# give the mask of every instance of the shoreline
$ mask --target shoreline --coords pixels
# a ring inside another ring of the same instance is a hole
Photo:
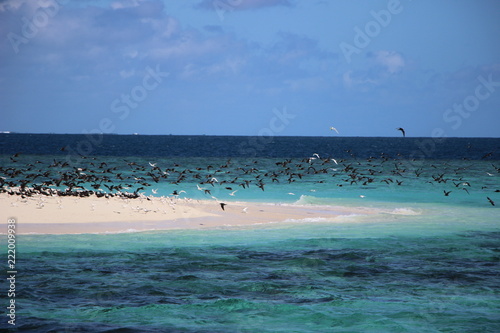
[[[182,199],[170,197],[141,197],[136,199],[84,197],[50,197],[39,195],[23,198],[6,194],[0,194],[1,225],[5,225],[0,234],[7,233],[7,220],[12,217],[18,222],[17,234],[71,234],[94,233],[112,233],[213,228],[224,227],[237,227],[311,219],[332,219],[345,214],[353,214],[357,209],[346,207],[344,211],[338,207],[320,207],[286,204],[227,201],[223,211],[218,201],[204,200]]]

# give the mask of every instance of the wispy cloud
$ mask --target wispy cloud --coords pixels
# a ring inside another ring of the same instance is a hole
[[[367,53],[367,60],[365,63],[365,68],[350,69],[343,73],[342,77],[345,88],[356,88],[365,89],[369,87],[373,87],[388,83],[392,80],[397,80],[397,75],[401,73],[406,65],[406,62],[404,58],[400,53],[393,51],[381,50]]]
[[[141,4],[140,3],[146,1],[144,0],[122,0],[118,1],[115,1],[110,4],[111,8],[116,9],[120,9],[133,7],[137,7]]]
[[[28,7],[29,8],[33,11],[40,7],[41,5],[39,1],[19,0],[4,0],[0,1],[0,12],[10,11],[11,12],[15,12],[19,10],[24,7],[25,11]]]
[[[348,70],[350,71],[345,72],[342,77],[344,85],[348,88],[358,87],[360,86],[366,90],[367,86],[372,86],[377,85],[381,82],[379,80],[372,78],[371,78],[369,74],[365,72],[353,72],[352,70]]]
[[[231,1],[209,0],[202,0],[194,7],[207,10],[217,10],[218,6],[224,6],[232,10],[239,11],[248,10],[252,10],[269,7],[283,6],[290,7],[294,4],[289,0],[241,0]]]
[[[374,53],[374,57],[376,62],[386,68],[389,74],[394,74],[402,70],[405,65],[405,61],[402,55],[394,51],[389,51],[383,50]]]

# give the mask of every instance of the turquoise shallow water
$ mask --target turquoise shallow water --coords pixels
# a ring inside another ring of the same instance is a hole
[[[341,216],[329,219],[311,218],[241,228],[229,227],[207,230],[186,230],[109,234],[55,235],[20,235],[17,239],[17,274],[16,278],[17,330],[38,332],[500,332],[500,303],[499,299],[500,245],[498,153],[486,155],[498,146],[498,141],[474,141],[472,145],[485,148],[472,151],[463,140],[452,141],[437,154],[417,163],[397,156],[409,154],[413,148],[403,149],[401,140],[376,140],[373,147],[365,145],[370,141],[344,140],[343,145],[351,143],[352,152],[336,151],[324,156],[329,146],[317,146],[318,139],[297,147],[310,153],[301,157],[294,156],[284,165],[282,156],[294,151],[283,138],[282,148],[259,156],[231,156],[203,156],[207,146],[220,153],[220,137],[209,142],[196,138],[204,148],[190,155],[170,156],[130,156],[127,145],[119,146],[117,137],[109,147],[99,147],[99,155],[80,159],[77,166],[49,167],[56,161],[64,158],[61,152],[43,151],[24,136],[21,145],[10,149],[24,152],[13,159],[7,154],[0,156],[2,175],[12,181],[22,179],[27,173],[51,171],[47,178],[37,177],[40,182],[64,173],[97,171],[96,176],[104,173],[96,166],[105,161],[105,169],[117,168],[107,174],[115,184],[137,188],[134,177],[151,183],[141,191],[146,195],[169,196],[174,190],[185,191],[180,197],[209,200],[212,195],[230,204],[232,200],[258,201],[279,204],[339,208]],[[152,162],[170,174],[157,183],[150,174]],[[14,175],[9,169],[33,165],[25,174]],[[46,146],[58,147],[66,141],[57,135]],[[1,247],[6,249],[6,235],[0,235]],[[197,185],[211,190],[210,196],[197,189]],[[0,328],[11,328],[3,317]],[[213,177],[219,180],[212,184],[203,182]],[[251,180],[248,189],[239,185]],[[265,182],[265,192],[256,185]],[[317,152],[321,158],[309,160]],[[297,144],[297,138],[291,138],[289,143]],[[140,142],[144,146],[153,137]],[[491,205],[487,197],[497,204]]]
[[[199,231],[182,231],[101,235],[24,236],[19,238],[18,286],[21,292],[16,299],[19,305],[18,320],[20,328],[64,332],[109,332],[119,328],[134,331],[203,332],[495,332],[499,326],[499,231],[438,231],[430,233],[422,228],[401,229],[397,225],[352,224],[336,225],[315,223],[265,226],[258,228]],[[403,222],[411,224],[410,218]]]

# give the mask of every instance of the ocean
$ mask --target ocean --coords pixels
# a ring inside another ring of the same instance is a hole
[[[179,230],[66,235],[29,234],[16,237],[16,326],[10,325],[6,314],[8,283],[1,284],[3,316],[0,328],[31,332],[500,332],[500,327],[500,191],[500,138],[444,138],[250,137],[200,136],[0,134],[0,177],[4,177],[3,186],[21,181],[27,173],[40,173],[37,183],[52,178],[58,173],[76,170],[108,170],[109,183],[156,196],[170,196],[175,191],[183,198],[208,199],[212,196],[229,203],[233,200],[314,207],[352,207],[356,212],[329,219],[313,217],[244,227],[224,227],[200,230]],[[4,221],[0,237],[3,257],[7,265],[7,225]],[[210,189],[210,196],[197,188]],[[19,174],[14,169],[30,170]],[[82,186],[91,190],[91,183]]]

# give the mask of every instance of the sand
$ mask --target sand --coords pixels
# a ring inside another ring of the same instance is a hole
[[[243,226],[296,221],[330,219],[345,213],[332,208],[324,207],[320,208],[305,206],[242,202],[226,202],[225,210],[222,210],[220,204],[214,200],[203,200],[181,199],[166,197],[146,197],[134,199],[86,197],[88,198],[35,196],[26,198],[4,194],[0,194],[0,233],[5,234],[7,229],[7,221],[11,218],[16,219],[17,227],[17,234],[28,234],[32,233],[47,234],[109,233],[154,230],[191,229]]]

